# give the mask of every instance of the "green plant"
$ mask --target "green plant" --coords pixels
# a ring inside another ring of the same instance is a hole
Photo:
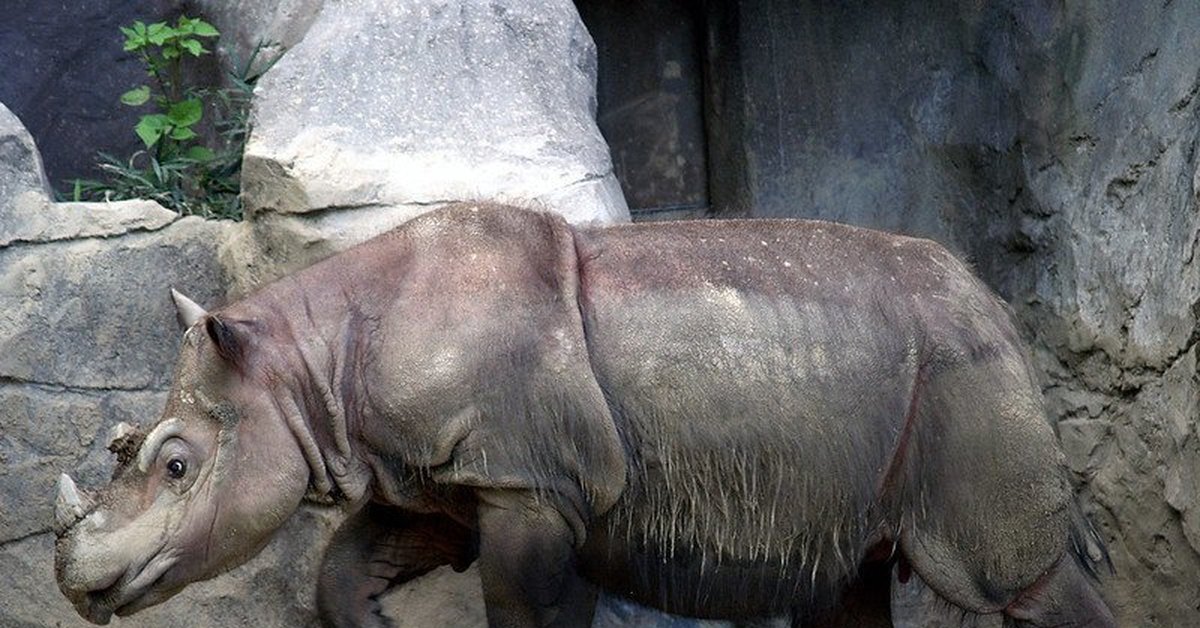
[[[197,57],[210,53],[203,46],[199,38],[215,38],[220,34],[212,25],[199,19],[180,16],[173,27],[164,22],[147,25],[137,20],[129,27],[120,27],[125,36],[124,51],[136,52],[159,89],[155,95],[149,85],[142,85],[121,95],[121,103],[132,106],[140,106],[153,99],[156,111],[142,116],[134,130],[148,149],[154,147],[159,159],[181,153],[198,160],[210,158],[213,151],[198,145],[188,145],[198,136],[193,127],[203,118],[203,103],[199,93],[185,88],[182,79],[183,61],[186,55]]]
[[[261,59],[265,44],[261,42],[243,64],[234,59],[228,74],[230,87],[220,89],[187,85],[185,62],[210,53],[201,40],[218,38],[218,30],[203,20],[181,15],[173,25],[163,22],[146,25],[139,21],[120,29],[125,36],[124,49],[137,55],[151,81],[123,93],[121,102],[132,107],[150,107],[150,111],[142,116],[133,130],[145,147],[124,160],[101,152],[97,166],[104,179],[73,181],[70,197],[75,200],[119,200],[133,198],[150,198],[181,213],[224,218],[241,218],[241,206],[239,196],[242,156],[249,129],[249,106],[255,81],[280,58]],[[215,114],[208,134],[200,131],[206,110]],[[204,135],[216,136],[206,143]]]

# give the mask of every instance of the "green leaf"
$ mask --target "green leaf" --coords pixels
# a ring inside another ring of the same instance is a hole
[[[198,19],[194,21],[194,35],[202,37],[215,37],[219,36],[219,31],[212,25],[202,20]]]
[[[145,39],[139,35],[133,28],[127,27],[119,27],[121,32],[125,35],[124,48],[125,51],[130,51],[135,50],[141,46]]]
[[[203,112],[201,100],[195,98],[191,98],[186,100],[174,103],[170,107],[167,114],[167,118],[172,125],[179,127],[189,127],[200,121]]]
[[[166,41],[176,34],[176,31],[167,24],[162,22],[158,22],[150,25],[147,29],[147,39],[149,42],[159,46],[163,45]]]
[[[215,157],[215,153],[209,148],[201,146],[192,146],[185,153],[188,158],[197,161],[209,161]]]
[[[166,115],[159,114],[148,115],[142,116],[135,128],[135,132],[142,140],[148,149],[158,142],[171,124]]]
[[[164,59],[173,59],[179,57],[181,53],[179,49],[174,47],[168,47],[163,49],[162,55]]]
[[[132,26],[135,33],[140,36],[145,36],[147,32],[147,27],[143,22],[139,21],[135,21]]]
[[[197,57],[207,52],[199,41],[194,39],[184,39],[179,42],[181,47],[185,49],[193,55]]]
[[[144,24],[139,31],[137,27],[141,22],[135,22],[133,27],[120,27],[121,32],[125,35],[125,40],[123,44],[124,51],[134,51],[140,49],[146,45],[145,30]]]
[[[148,85],[143,85],[128,91],[121,95],[120,99],[122,103],[131,106],[140,106],[149,100],[150,96],[150,89]]]
[[[173,139],[179,141],[189,140],[197,136],[197,135],[191,128],[185,127],[174,127],[169,135]]]

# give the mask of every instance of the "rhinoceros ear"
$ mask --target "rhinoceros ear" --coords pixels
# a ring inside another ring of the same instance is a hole
[[[206,310],[195,302],[173,288],[169,291],[176,307],[177,319],[185,330],[189,328],[207,314]]]
[[[225,320],[217,315],[209,315],[206,320],[205,327],[219,355],[225,360],[239,369],[244,365],[246,350],[250,343],[250,331],[247,324],[241,321]]]

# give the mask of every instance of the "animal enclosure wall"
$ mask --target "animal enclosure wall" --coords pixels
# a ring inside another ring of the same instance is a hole
[[[1200,6],[1186,3],[920,2],[773,2],[769,0],[684,3],[669,23],[635,23],[635,15],[612,10],[622,2],[580,0],[581,11],[598,42],[601,125],[611,146],[667,144],[687,116],[676,107],[676,121],[646,135],[661,112],[622,107],[624,102],[654,102],[668,97],[661,83],[663,48],[700,59],[680,66],[700,73],[685,83],[702,85],[702,125],[692,125],[692,145],[705,145],[706,206],[674,214],[692,216],[807,217],[829,219],[931,237],[964,252],[985,280],[1009,301],[1034,347],[1050,412],[1087,510],[1110,542],[1117,571],[1105,588],[1124,625],[1171,626],[1200,623],[1200,444],[1195,341],[1200,304],[1200,265],[1194,259],[1198,231],[1197,92],[1200,88]],[[659,168],[657,160],[615,159],[617,175],[626,186]],[[648,32],[696,32],[702,46],[673,45],[670,37],[647,44]],[[606,90],[628,81],[647,91],[606,100]],[[635,219],[658,217],[638,210],[670,203],[667,196],[646,204],[630,202]],[[652,48],[639,57],[630,48]]]
[[[160,408],[176,335],[165,286],[181,287],[207,304],[240,293],[444,201],[483,194],[528,199],[584,220],[624,220],[627,199],[648,218],[797,216],[832,219],[936,238],[966,254],[986,281],[1009,301],[1033,346],[1048,406],[1086,509],[1108,539],[1117,570],[1104,587],[1124,626],[1172,626],[1200,624],[1200,443],[1196,335],[1200,288],[1197,142],[1200,138],[1200,4],[1185,2],[838,2],[758,0],[642,3],[556,0],[486,3],[508,12],[468,12],[485,4],[453,1],[202,0],[191,4],[245,49],[261,37],[283,41],[293,50],[261,85],[247,196],[254,219],[238,224],[181,219],[147,204],[84,206],[52,202],[42,180],[78,175],[79,160],[127,131],[131,122],[92,108],[129,87],[91,81],[84,53],[120,47],[116,26],[134,14],[88,7],[68,37],[84,42],[72,83],[49,97],[64,45],[25,24],[59,27],[45,2],[15,2],[0,8],[0,102],[0,140],[0,516],[0,626],[83,625],[53,586],[50,523],[54,478],[63,470],[97,482],[107,473],[106,430],[119,420],[152,421]],[[334,521],[320,511],[306,511],[259,560],[122,625],[185,623],[295,625],[311,618],[311,570]],[[402,593],[394,604],[438,598],[468,621],[479,622],[477,593],[469,578]],[[135,2],[147,21],[183,7],[181,2]],[[505,98],[480,99],[469,88],[478,82]],[[421,166],[443,163],[447,178],[434,181]],[[463,101],[488,106],[487,116],[471,116]],[[369,137],[341,123],[373,123]],[[390,89],[348,89],[347,79]]]

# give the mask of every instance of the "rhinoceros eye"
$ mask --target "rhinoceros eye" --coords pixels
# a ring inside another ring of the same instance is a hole
[[[173,458],[166,463],[167,475],[173,479],[180,479],[186,474],[187,468],[186,462],[179,458]]]

